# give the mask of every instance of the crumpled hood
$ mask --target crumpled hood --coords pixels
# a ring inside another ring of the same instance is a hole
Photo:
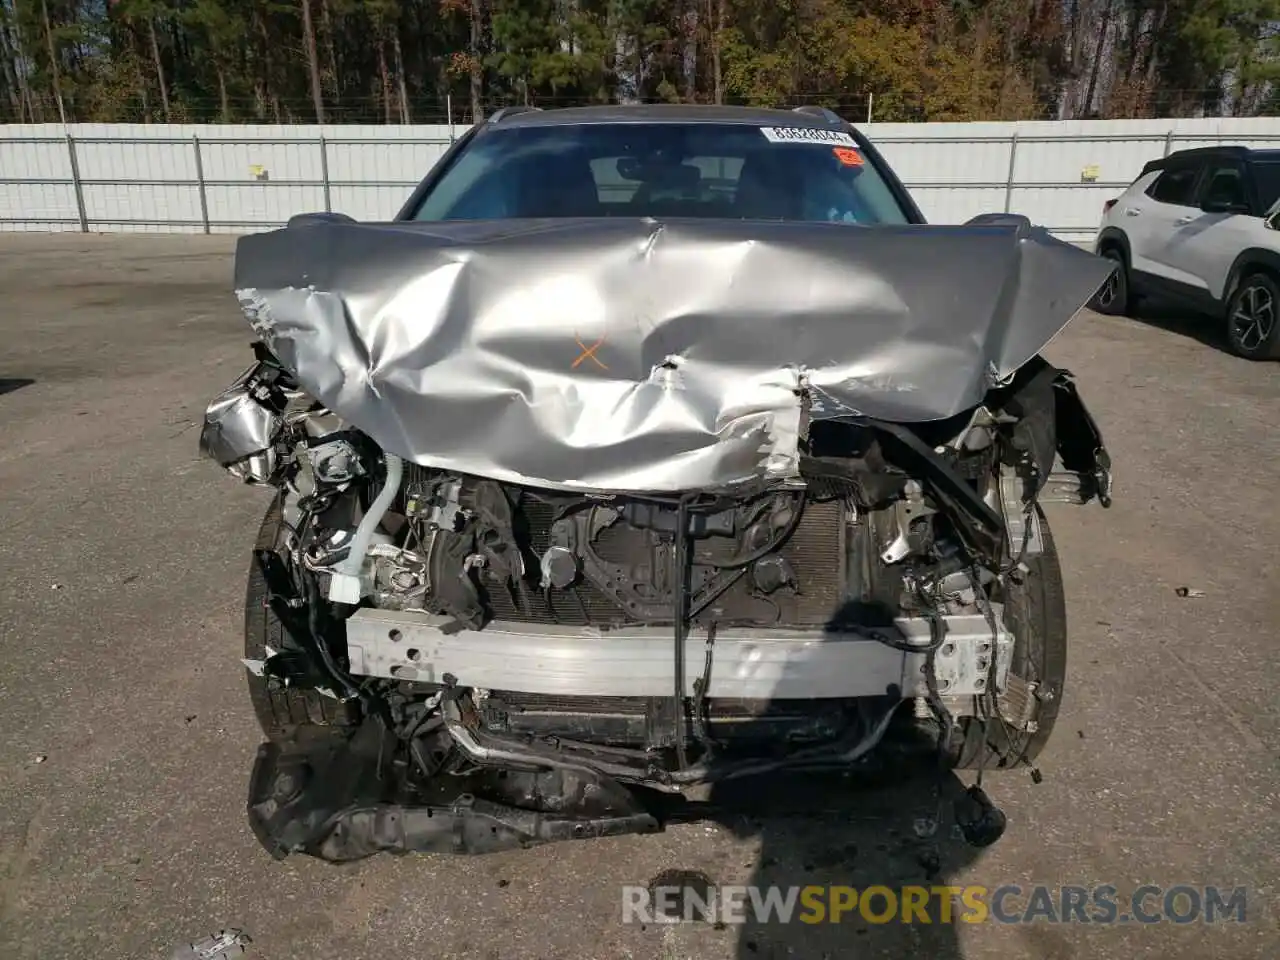
[[[239,240],[234,279],[241,306],[257,332],[303,389],[389,451],[419,464],[545,488],[623,492],[662,492],[730,488],[739,483],[796,476],[802,404],[807,396],[813,419],[855,414],[907,423],[950,417],[981,402],[987,391],[1037,354],[1097,291],[1114,265],[1026,225],[862,227],[839,224],[620,219],[366,224],[323,219]]]

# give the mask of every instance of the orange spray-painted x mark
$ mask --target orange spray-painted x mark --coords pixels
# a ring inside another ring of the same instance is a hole
[[[605,337],[599,338],[594,344],[589,347],[583,343],[582,339],[575,334],[575,340],[582,351],[572,364],[570,369],[575,369],[586,360],[590,359],[603,370],[608,370],[607,366],[595,355],[600,346],[605,342]]]

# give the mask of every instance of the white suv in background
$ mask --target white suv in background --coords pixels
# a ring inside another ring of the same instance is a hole
[[[1158,294],[1225,318],[1228,343],[1236,354],[1253,360],[1280,357],[1280,150],[1253,150],[1239,145],[1181,150],[1147,164],[1141,174],[1119,198],[1107,202],[1094,249],[1097,254],[1117,261],[1119,267],[1091,304],[1102,313],[1127,314],[1142,295]]]

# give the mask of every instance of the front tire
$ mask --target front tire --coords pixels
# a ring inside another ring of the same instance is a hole
[[[1252,360],[1265,360],[1280,357],[1280,287],[1272,276],[1264,273],[1252,273],[1243,278],[1232,293],[1227,306],[1227,335],[1230,348],[1237,356]]]
[[[247,672],[250,699],[260,726],[269,740],[280,742],[295,739],[303,732],[320,732],[316,728],[344,728],[355,723],[357,718],[354,708],[312,690],[273,688],[266,679]],[[244,641],[245,659],[265,659],[267,645],[278,651],[284,646],[285,628],[267,603],[269,591],[258,565],[251,562],[246,591]],[[282,541],[283,525],[279,501],[274,499],[263,520],[254,550],[278,550]]]
[[[954,767],[961,769],[1005,769],[1034,762],[1050,738],[1059,712],[1066,675],[1067,651],[1067,626],[1065,594],[1057,550],[1046,517],[1037,506],[1043,552],[1026,559],[1027,572],[1021,583],[1011,585],[1004,604],[1004,622],[1016,639],[1009,674],[1037,685],[1038,709],[1034,733],[1013,729],[999,718],[984,720],[972,717],[958,718],[950,752]]]

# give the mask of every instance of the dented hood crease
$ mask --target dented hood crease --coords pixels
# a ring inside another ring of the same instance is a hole
[[[392,453],[419,464],[548,488],[632,492],[716,489],[797,475],[802,402],[815,420],[853,414],[906,423],[947,418],[974,406],[1044,347],[1085,304],[1112,270],[1104,260],[1025,225],[862,227],[829,224],[612,219],[368,224],[324,220],[239,239],[234,281],[243,312],[269,348],[309,394]]]

